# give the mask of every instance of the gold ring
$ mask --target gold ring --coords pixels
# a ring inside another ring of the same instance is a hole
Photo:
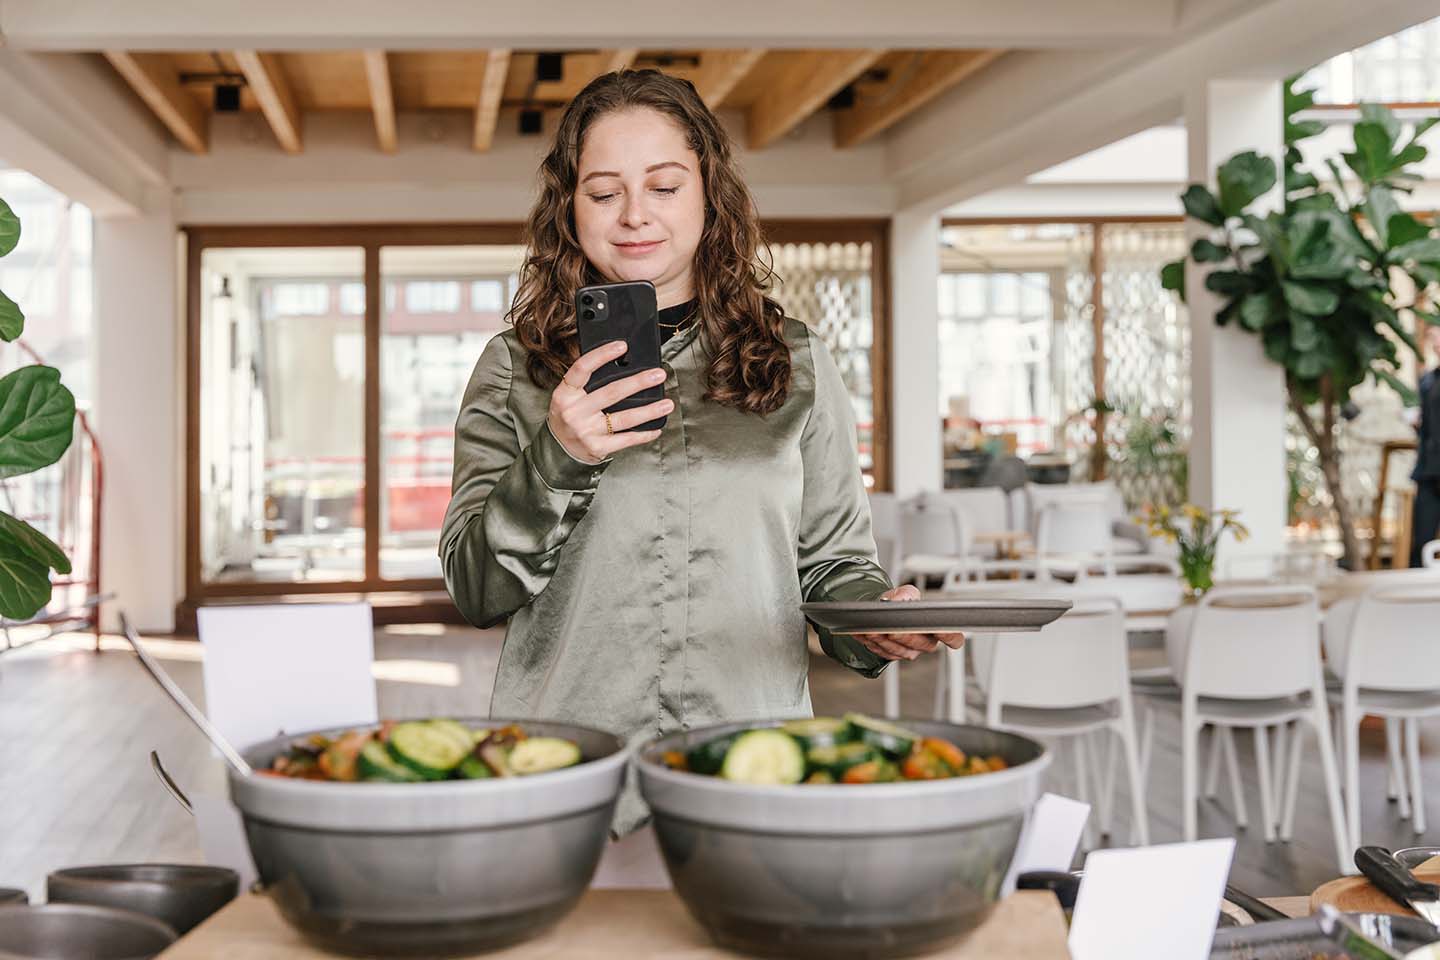
[[[602,410],[602,414],[605,420],[607,435],[612,435],[614,432],[610,414]]]

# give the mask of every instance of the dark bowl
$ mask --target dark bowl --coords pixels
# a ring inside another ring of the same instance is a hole
[[[125,910],[78,904],[26,905],[0,906],[0,960],[147,960],[169,947],[178,937],[173,929],[156,919]]]
[[[452,956],[472,954],[526,940],[543,933],[573,908],[588,886],[605,845],[629,755],[616,735],[585,727],[526,719],[456,718],[473,727],[493,727],[515,722],[534,735],[563,737],[578,742],[584,762],[576,766],[535,776],[406,784],[323,782],[229,774],[231,795],[243,818],[249,847],[261,882],[286,921],[311,941],[330,951],[365,956]],[[309,733],[274,738],[242,751],[254,768],[264,769],[293,742]],[[316,732],[332,734],[375,726],[362,724]]]
[[[28,895],[25,890],[17,888],[0,888],[0,906],[13,905],[24,905],[28,903]]]
[[[661,757],[739,729],[776,725],[781,721],[729,724],[690,731],[655,740],[641,748],[636,764],[642,790],[652,810],[657,837],[674,887],[696,920],[722,945],[754,954],[802,958],[876,958],[905,956],[937,949],[976,928],[991,911],[1016,848],[1027,811],[1039,796],[1040,778],[1051,758],[1038,741],[983,727],[906,720],[903,724],[919,734],[945,738],[971,754],[1004,756],[1009,770],[946,780],[865,785],[752,786],[668,769]]]
[[[163,921],[181,934],[186,933],[236,897],[240,879],[233,870],[216,866],[157,864],[129,864],[77,867],[54,871],[47,878],[47,898],[49,902],[90,904],[134,911]]]

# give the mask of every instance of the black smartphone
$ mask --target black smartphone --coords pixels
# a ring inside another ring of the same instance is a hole
[[[575,293],[575,307],[581,352],[585,353],[612,341],[623,340],[628,344],[627,351],[618,358],[605,364],[594,372],[586,386],[586,391],[591,392],[614,381],[660,366],[660,350],[656,290],[650,281],[634,281],[584,286]],[[663,384],[643,389],[606,408],[607,413],[643,406],[664,398],[664,388]],[[667,418],[663,416],[632,428],[631,432],[663,428]]]

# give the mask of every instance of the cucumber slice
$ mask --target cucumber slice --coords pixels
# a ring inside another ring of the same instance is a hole
[[[780,729],[795,738],[807,752],[817,748],[833,746],[851,741],[853,737],[850,724],[842,719],[827,717],[793,720],[782,724]]]
[[[437,731],[449,737],[468,753],[476,743],[476,738],[474,732],[460,722],[450,719],[437,719],[429,721],[430,726]]]
[[[920,739],[919,735],[896,725],[853,713],[845,716],[851,726],[854,738],[870,745],[892,759],[899,759],[909,754],[915,742]]]
[[[479,757],[472,754],[462,761],[456,770],[456,775],[462,779],[485,779],[492,778],[496,775],[487,764]]]
[[[719,776],[735,782],[757,785],[798,784],[805,775],[805,758],[797,740],[778,729],[759,729],[743,733],[734,742],[726,753]]]
[[[823,771],[838,779],[851,767],[881,758],[879,754],[871,745],[861,742],[852,742],[836,746],[819,747],[808,752],[806,757],[809,769],[813,772]]]
[[[362,780],[404,783],[418,782],[422,779],[419,774],[397,761],[390,755],[385,746],[377,740],[370,740],[362,747],[357,760],[357,773]]]
[[[516,775],[531,775],[560,769],[578,764],[581,758],[581,751],[576,743],[564,739],[548,737],[533,737],[520,742],[510,751],[509,764]]]
[[[740,731],[710,740],[691,749],[686,755],[686,762],[689,772],[706,775],[715,775],[720,772],[729,749],[744,731]]]
[[[450,732],[436,729],[432,723],[423,721],[398,723],[391,732],[388,744],[389,751],[394,758],[427,780],[444,780],[468,755],[469,749],[459,744]]]

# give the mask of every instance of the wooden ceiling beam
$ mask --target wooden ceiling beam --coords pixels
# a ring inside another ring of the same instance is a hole
[[[250,91],[255,98],[281,146],[287,153],[296,154],[302,152],[300,116],[290,86],[283,73],[279,60],[274,55],[251,50],[236,50],[233,54],[245,78]]]
[[[487,151],[492,145],[508,73],[511,50],[490,50],[487,54],[482,82],[475,112],[474,149],[480,152]]]
[[[793,58],[775,79],[770,92],[761,97],[750,109],[747,122],[747,140],[750,149],[763,149],[792,130],[825,104],[833,96],[884,55],[885,50],[855,50],[851,51],[817,51]]]
[[[718,108],[734,89],[762,59],[766,52],[764,48],[706,51],[702,53],[700,66],[692,81],[702,100],[713,110]]]
[[[381,150],[386,153],[395,153],[398,145],[394,100],[387,56],[384,50],[371,49],[363,51],[364,65],[378,143]]]
[[[835,145],[840,148],[852,147],[872,138],[973,74],[991,63],[1006,51],[1000,50],[975,50],[971,51],[927,51],[914,54],[910,67],[892,81],[887,88],[835,115]]]
[[[167,55],[105,50],[104,56],[180,143],[193,153],[204,154],[208,152],[208,115],[192,95],[181,87],[175,66]]]

